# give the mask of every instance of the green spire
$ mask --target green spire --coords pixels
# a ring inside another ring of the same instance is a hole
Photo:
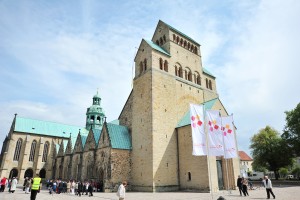
[[[105,114],[100,104],[101,104],[101,98],[99,94],[98,93],[98,88],[97,90],[97,94],[93,96],[93,104],[88,109],[87,107],[86,117],[87,115],[86,122],[86,129],[89,130],[92,128],[93,129],[102,129],[102,124],[103,126]]]

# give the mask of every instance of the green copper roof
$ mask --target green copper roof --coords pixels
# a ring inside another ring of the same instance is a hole
[[[119,149],[124,149],[131,150],[131,148],[132,148],[130,135],[128,130],[127,127],[119,125],[108,123],[107,124],[108,133],[110,138],[112,148]]]
[[[79,129],[84,129],[81,127],[62,124],[57,123],[31,119],[28,118],[16,117],[14,131],[18,132],[31,133],[40,135],[51,136],[69,138],[71,132],[72,137],[76,137],[79,132]]]
[[[119,125],[119,120],[117,119],[115,120],[114,120],[108,123]]]
[[[212,74],[213,73],[211,73],[206,69],[203,67],[203,72],[215,78],[214,74],[213,76]]]
[[[169,56],[171,55],[162,48],[156,44],[151,41],[143,39],[152,47],[152,48],[156,50]]]
[[[82,148],[84,148],[85,144],[86,144],[87,136],[88,135],[81,135]]]
[[[164,22],[162,23],[166,24],[172,31],[176,32],[181,35],[195,43],[195,44],[200,45],[199,43],[198,43],[194,40],[180,31],[169,25]]]
[[[184,116],[179,122],[176,128],[182,127],[188,125],[190,125],[191,120],[190,119],[190,110],[188,110]],[[212,109],[213,105],[215,104],[218,99],[219,98],[215,98],[215,99],[210,100],[204,103],[205,109],[205,110],[209,110]]]
[[[96,146],[98,146],[99,139],[101,135],[102,126],[101,129],[92,129],[94,135],[95,143],[96,141]]]

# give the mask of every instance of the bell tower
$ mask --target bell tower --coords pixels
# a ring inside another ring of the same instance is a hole
[[[89,130],[92,128],[93,129],[102,129],[102,126],[104,122],[105,114],[100,104],[101,104],[101,98],[97,90],[97,94],[93,96],[93,105],[88,108],[87,107],[86,118],[86,129]]]

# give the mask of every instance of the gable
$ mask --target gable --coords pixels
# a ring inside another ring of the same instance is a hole
[[[58,155],[59,156],[63,156],[65,152],[68,142],[68,140],[62,140],[62,141],[59,148]]]
[[[89,151],[87,150],[94,149],[96,146],[96,144],[94,136],[94,131],[91,129],[89,132],[88,137],[87,135],[86,141],[84,147],[84,151]]]
[[[122,149],[131,150],[132,148],[131,142],[131,138],[127,127],[119,125],[108,123],[106,123],[107,128],[107,132],[110,140],[111,146],[112,148],[117,149]]]

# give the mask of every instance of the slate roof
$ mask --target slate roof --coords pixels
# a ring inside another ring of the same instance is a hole
[[[127,127],[110,123],[107,123],[106,125],[111,144],[111,147],[115,149],[122,149],[131,150],[132,148],[131,142],[131,138]]]
[[[178,122],[180,123],[178,123],[176,128],[182,127],[185,126],[190,125],[191,120],[190,119],[190,110],[188,110],[181,120]],[[205,108],[206,110],[210,110],[211,109],[218,99],[219,98],[215,98],[215,99],[210,100],[204,103]]]
[[[239,156],[241,161],[253,161],[253,160],[247,153],[243,151],[239,151]]]

